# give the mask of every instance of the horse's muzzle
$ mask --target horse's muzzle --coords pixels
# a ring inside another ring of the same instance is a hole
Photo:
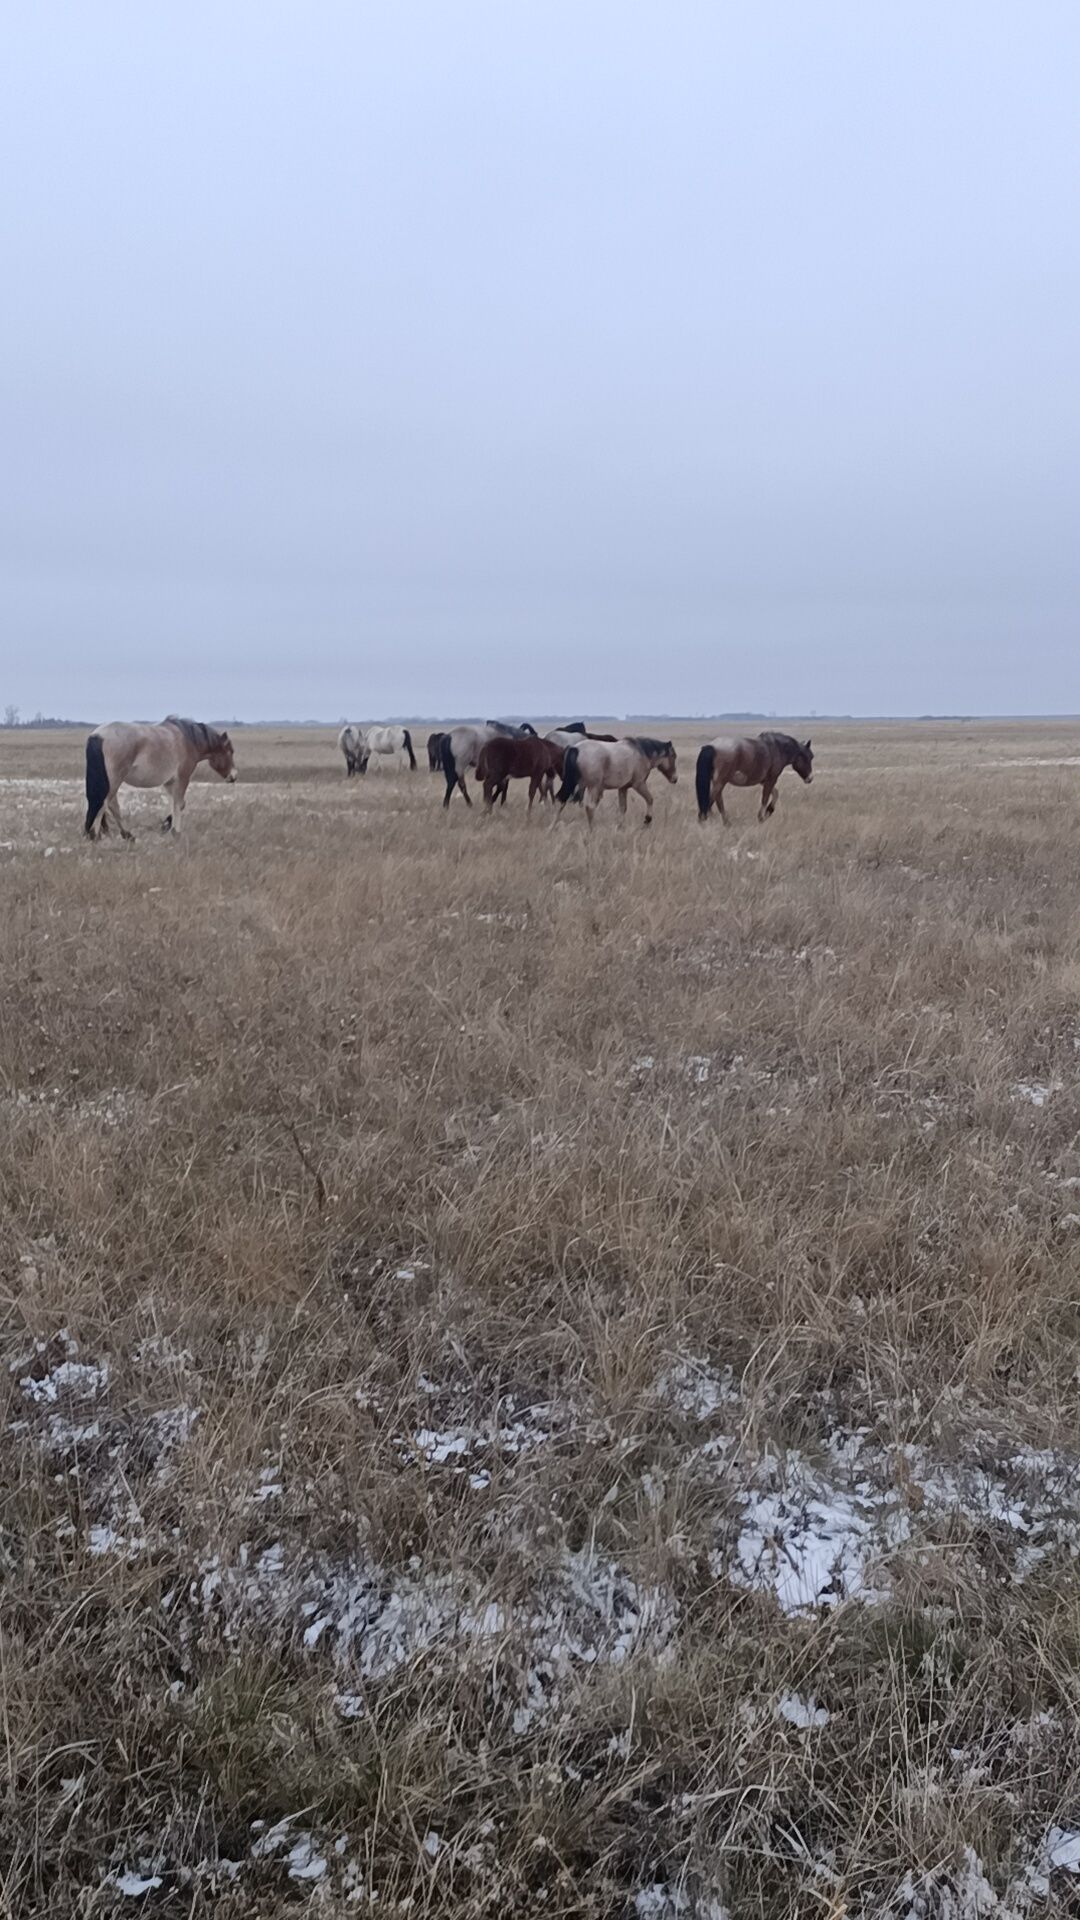
[[[236,782],[237,778],[237,774],[235,769],[228,774],[227,779],[230,784]]]

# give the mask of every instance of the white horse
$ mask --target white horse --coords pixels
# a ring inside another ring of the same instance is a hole
[[[347,778],[364,769],[360,766],[364,741],[363,730],[347,723],[340,731],[338,737],[338,748],[345,757]]]
[[[407,757],[410,771],[417,770],[417,762],[409,729],[399,725],[374,725],[360,730],[364,744],[363,756],[358,772],[365,773],[372,755],[383,758],[391,758],[394,764],[398,764],[400,755],[404,753]]]
[[[225,781],[236,781],[233,745],[228,734],[200,722],[171,715],[161,724],[108,723],[92,731],[86,742],[86,789],[87,807],[84,829],[88,839],[99,839],[112,822],[125,841],[135,838],[123,824],[118,805],[118,789],[125,783],[140,788],[166,787],[172,810],[163,823],[164,830],[179,834],[187,787],[198,764],[205,759]]]
[[[563,784],[557,796],[561,808],[581,793],[590,829],[595,811],[606,789],[618,790],[620,814],[626,815],[628,791],[633,790],[643,798],[646,808],[644,827],[652,822],[652,797],[647,784],[648,775],[656,767],[673,786],[677,782],[676,753],[672,742],[644,736],[634,736],[612,743],[585,739],[565,752]]]
[[[350,724],[343,727],[338,737],[338,745],[345,758],[347,776],[355,773],[363,775],[367,772],[371,756],[392,757],[395,764],[402,753],[407,754],[410,771],[416,771],[417,765],[410,732],[406,727],[377,725],[365,727]]]

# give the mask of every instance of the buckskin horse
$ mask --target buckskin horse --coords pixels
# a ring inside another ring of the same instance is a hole
[[[757,819],[762,822],[773,814],[776,804],[776,787],[783,770],[790,765],[807,786],[812,782],[813,757],[810,739],[800,742],[790,735],[769,731],[759,735],[736,738],[720,738],[702,746],[697,758],[695,780],[700,822],[706,822],[714,803],[722,821],[728,824],[722,796],[725,786],[763,788]]]

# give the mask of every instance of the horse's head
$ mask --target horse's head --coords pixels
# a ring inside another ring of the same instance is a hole
[[[809,738],[805,743],[796,743],[796,750],[792,760],[792,765],[799,776],[806,784],[810,784],[812,780],[813,754]]]
[[[218,775],[229,782],[235,782],[237,778],[234,755],[234,748],[228,732],[218,734],[212,749],[208,756],[209,764]]]
[[[362,775],[367,773],[370,757],[370,752],[365,746],[361,746],[357,749],[356,762],[356,769],[357,773]]]
[[[677,784],[676,751],[672,742],[663,743],[663,749],[655,764],[659,772],[672,784]]]

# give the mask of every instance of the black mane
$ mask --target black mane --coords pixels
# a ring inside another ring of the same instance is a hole
[[[647,756],[659,758],[673,750],[671,742],[648,736],[626,736],[630,743]]]
[[[204,752],[212,751],[220,742],[221,736],[219,732],[206,724],[173,714],[166,716],[166,724],[174,725],[181,731],[185,738],[197,751]]]

